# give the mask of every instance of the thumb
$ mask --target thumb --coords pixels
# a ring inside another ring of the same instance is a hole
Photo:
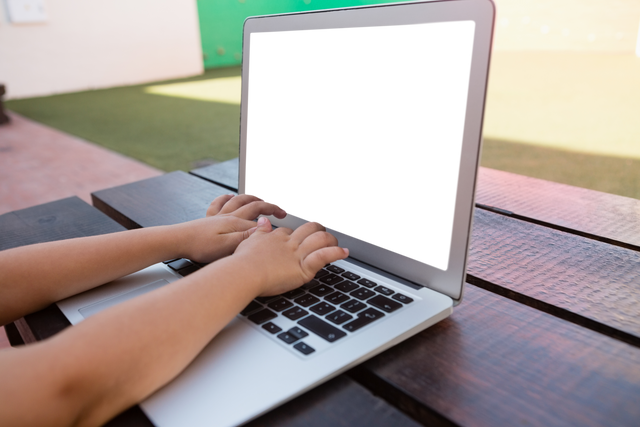
[[[244,232],[245,235],[244,238],[245,239],[252,235],[253,233],[258,232],[263,233],[267,233],[272,231],[272,226],[268,218],[264,217],[260,217],[257,222],[257,226],[250,229]]]

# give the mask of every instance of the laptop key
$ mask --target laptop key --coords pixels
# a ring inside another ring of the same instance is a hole
[[[359,286],[347,280],[344,281],[334,286],[335,289],[346,293],[350,292],[358,288],[359,288]]]
[[[403,305],[398,302],[394,301],[382,295],[378,295],[366,301],[371,305],[376,307],[386,312],[390,313],[398,309]]]
[[[268,304],[268,307],[278,312],[280,312],[284,310],[293,306],[293,303],[283,298],[281,298]]]
[[[321,319],[313,315],[311,315],[297,322],[299,324],[329,342],[334,342],[343,337],[346,336],[346,333],[338,329]]]
[[[264,304],[275,299],[279,297],[278,295],[271,295],[273,296],[259,297],[255,298],[255,300],[259,302]]]
[[[171,268],[176,271],[193,265],[189,260],[183,259],[178,259],[178,260],[168,263],[167,265]]]
[[[291,334],[287,332],[284,332],[276,336],[283,341],[288,344],[290,344],[298,340],[298,338]]]
[[[356,290],[351,292],[350,295],[361,300],[365,300],[375,295],[376,295],[376,293],[370,290],[364,288],[360,288]]]
[[[310,310],[317,314],[324,316],[324,315],[329,313],[335,310],[335,307],[325,302],[322,302],[310,308]]]
[[[374,290],[384,295],[389,296],[393,294],[395,292],[390,289],[383,286],[377,286]]]
[[[192,264],[192,265],[186,267],[179,270],[178,273],[179,274],[184,277],[188,276],[189,275],[200,269],[201,268],[197,266]]]
[[[312,288],[320,284],[321,283],[314,279],[307,283],[303,285],[302,286],[301,288],[305,290],[311,289]]]
[[[309,292],[317,296],[324,296],[333,292],[335,291],[330,287],[326,285],[319,285],[314,288],[310,289]]]
[[[308,307],[320,301],[320,299],[313,295],[309,294],[306,294],[302,296],[293,301],[303,307]]]
[[[343,278],[334,274],[330,274],[321,278],[320,277],[320,282],[327,284],[332,286],[344,280]]]
[[[372,308],[367,308],[369,309],[365,310],[358,315],[358,318],[347,324],[342,327],[351,332],[353,332],[383,317],[384,313],[381,312]]]
[[[262,310],[248,316],[248,319],[257,324],[261,324],[267,321],[277,317],[276,313],[266,308]]]
[[[338,310],[324,317],[331,322],[339,325],[353,318],[353,316],[341,310]]]
[[[355,281],[361,278],[360,276],[348,271],[347,271],[343,273],[342,276],[350,280]]]
[[[262,324],[262,328],[273,334],[277,333],[283,330],[272,322],[269,322],[263,325]]]
[[[336,305],[347,301],[350,299],[348,296],[341,292],[335,292],[333,293],[328,295],[324,298],[326,301]]]
[[[367,287],[370,288],[372,288],[378,284],[375,282],[373,282],[367,279],[361,278],[363,279],[358,280],[357,283]]]
[[[413,299],[405,295],[398,293],[396,293],[396,294],[392,296],[392,298],[405,304],[409,304],[409,303],[413,302]]]
[[[367,307],[367,305],[361,302],[354,299],[353,299],[341,305],[340,307],[352,313],[355,313]]]
[[[295,349],[299,351],[305,355],[309,355],[315,351],[315,349],[307,345],[307,344],[303,342],[299,342],[293,346]]]
[[[280,295],[283,297],[289,299],[293,299],[303,294],[304,294],[304,290],[299,288],[297,288]]]
[[[287,332],[292,335],[298,339],[301,339],[309,335],[307,332],[298,327],[293,327]]]
[[[240,314],[244,316],[245,316],[263,307],[262,306],[262,305],[254,301],[251,301],[248,306],[247,306],[242,310]]]
[[[307,311],[299,307],[294,307],[287,310],[282,313],[282,315],[294,321],[299,319],[307,315],[308,313]]]
[[[345,271],[345,270],[341,268],[334,265],[330,265],[326,267],[325,268],[325,269],[334,273],[339,274]]]
[[[323,269],[320,269],[316,274],[314,278],[317,279],[318,279],[328,274],[329,274],[329,272]]]

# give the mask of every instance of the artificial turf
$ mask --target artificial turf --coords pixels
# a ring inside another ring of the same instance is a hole
[[[210,163],[238,157],[239,119],[240,109],[237,105],[150,94],[143,91],[148,85],[132,86],[10,101],[6,102],[8,108],[24,116],[134,158],[165,171],[188,170]],[[640,199],[640,160],[582,153],[514,142],[485,138],[481,162],[483,166]],[[240,67],[207,70],[203,75],[192,78],[176,80],[171,82],[192,81],[240,75]],[[394,146],[390,140],[389,150]]]
[[[144,91],[146,84],[100,90],[96,90],[43,97],[6,101],[7,108],[31,119],[82,138],[166,171],[179,170],[187,171],[208,162],[224,161],[238,156],[239,115],[240,110],[238,105],[202,101],[149,94]],[[171,82],[191,81],[240,75],[240,67],[209,70],[200,76]]]

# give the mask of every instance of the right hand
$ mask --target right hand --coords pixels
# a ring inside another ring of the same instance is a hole
[[[322,225],[312,222],[304,224],[294,231],[287,228],[279,228],[272,231],[272,226],[268,219],[263,217],[259,220],[257,229],[253,230],[249,238],[243,241],[236,250],[232,257],[242,259],[244,265],[251,266],[252,273],[261,278],[260,295],[276,295],[296,288],[310,281],[323,266],[337,260],[346,258],[349,253],[348,249],[339,248],[337,239],[327,231]]]

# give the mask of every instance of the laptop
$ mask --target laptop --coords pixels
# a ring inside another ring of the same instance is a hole
[[[395,4],[248,18],[244,24],[239,174],[239,193],[254,194],[287,210],[285,219],[270,218],[274,225],[295,228],[308,221],[321,222],[350,252],[350,257],[322,268],[311,282],[283,295],[256,299],[239,314],[176,379],[139,405],[156,426],[227,426],[243,424],[345,371],[449,316],[462,298],[472,217],[495,6],[488,0],[453,0]],[[199,267],[185,259],[161,263],[57,304],[73,324],[120,302],[171,284]]]

